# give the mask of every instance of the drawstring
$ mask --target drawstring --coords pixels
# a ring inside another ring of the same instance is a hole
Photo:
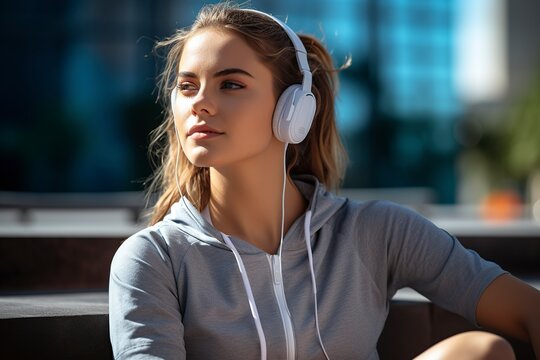
[[[239,253],[227,234],[221,233],[226,244],[233,253],[242,277],[243,284],[247,295],[251,311],[256,327],[260,342],[261,356],[261,360],[266,360],[266,340],[251,287],[244,264]],[[305,239],[307,250],[314,297],[314,309],[316,328],[319,343],[327,360],[330,359],[324,346],[320,332],[318,313],[317,291],[310,237],[310,228],[312,212],[308,210],[305,215],[304,228]]]
[[[312,253],[310,237],[310,233],[311,215],[312,215],[311,210],[308,210],[305,215],[304,227],[304,231],[307,250],[310,268],[314,299],[315,317],[316,329],[319,342],[322,349],[327,360],[330,359],[323,344],[322,338],[320,332],[319,322],[318,315],[318,310],[317,291],[315,274],[313,262],[313,257]]]
[[[237,250],[227,234],[222,234],[224,240],[227,245],[233,253],[235,257],[237,264],[241,274],[245,290],[247,294],[252,316],[255,322],[256,327],[260,342],[261,356],[261,360],[266,360],[267,355],[266,354],[266,341],[264,333],[253,294],[251,287],[244,264]]]
[[[228,235],[221,233],[226,244],[233,253],[236,260],[239,271],[240,271],[243,283],[247,295],[252,316],[254,320],[259,339],[261,352],[261,360],[266,360],[267,355],[266,340],[252,290],[245,266],[239,253]],[[308,256],[311,277],[313,290],[314,302],[314,309],[316,329],[319,343],[327,360],[330,359],[324,346],[320,332],[320,328],[318,316],[318,306],[316,280],[314,268],[313,256],[311,247],[310,232],[310,227],[312,215],[311,210],[308,210],[305,215],[304,226],[304,234]],[[210,215],[207,207],[202,213],[205,218],[211,223]]]

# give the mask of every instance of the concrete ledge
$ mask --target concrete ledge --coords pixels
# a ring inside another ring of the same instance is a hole
[[[58,317],[75,316],[98,315],[108,316],[108,296],[106,292],[83,292],[81,293],[48,294],[26,295],[0,296],[0,319],[11,319],[41,317]]]

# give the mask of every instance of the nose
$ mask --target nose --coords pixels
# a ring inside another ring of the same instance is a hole
[[[192,115],[214,115],[215,113],[216,107],[209,90],[204,88],[205,87],[201,87],[196,96],[193,98],[191,108],[192,106]]]

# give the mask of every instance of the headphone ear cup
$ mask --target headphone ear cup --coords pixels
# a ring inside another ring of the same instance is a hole
[[[296,84],[287,88],[281,95],[276,104],[273,116],[273,132],[275,137],[279,140],[286,143],[297,144],[304,140],[308,133],[315,114],[316,106],[315,98],[312,93],[303,91],[301,85]]]
[[[300,90],[300,86],[296,85],[292,85],[284,90],[280,96],[277,102],[274,110],[273,119],[273,132],[275,137],[279,140],[283,142],[288,142],[288,136],[290,124],[290,119],[292,115],[291,110],[293,106],[294,94],[296,91]]]

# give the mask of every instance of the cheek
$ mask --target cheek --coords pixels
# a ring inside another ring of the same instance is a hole
[[[177,116],[175,116],[174,121],[174,126],[175,136],[174,140],[178,142],[179,146],[180,144],[183,149],[184,147],[185,139],[183,138],[181,130],[182,128],[182,123],[179,121]]]
[[[186,141],[185,136],[186,129],[185,129],[187,121],[191,115],[191,109],[190,104],[185,101],[182,101],[177,99],[175,103],[173,103],[173,111],[175,130],[177,140],[181,143],[183,148]]]
[[[175,119],[175,136],[174,141],[178,142],[179,149],[190,162],[193,163],[193,158],[189,143],[186,138],[183,131],[182,131],[184,123],[178,116]]]
[[[261,140],[264,139],[266,140],[273,136],[272,124],[273,118],[273,113],[275,105],[273,101],[273,97],[267,95],[249,102],[249,109],[242,114],[243,120],[242,122],[245,127],[246,132],[249,132],[250,137]]]
[[[272,112],[263,111],[260,107],[252,112],[243,114],[241,120],[237,117],[235,127],[237,129],[234,133],[234,143],[239,146],[255,150],[256,149],[262,149],[268,146],[274,137],[272,127]]]

